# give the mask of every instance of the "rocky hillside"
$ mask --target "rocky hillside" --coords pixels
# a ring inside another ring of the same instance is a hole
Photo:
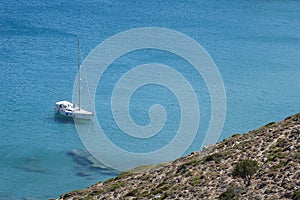
[[[178,159],[174,161],[143,172],[125,172],[121,174],[115,179],[111,179],[105,182],[95,184],[84,190],[74,191],[60,196],[60,199],[260,199],[300,199],[300,113],[297,114],[277,123],[273,122],[246,134],[234,134],[233,136],[218,143],[205,148],[199,152],[195,152],[188,156]],[[239,162],[245,159],[249,159],[257,162],[258,169],[251,178],[251,185],[247,186],[242,178],[233,176],[233,172]]]

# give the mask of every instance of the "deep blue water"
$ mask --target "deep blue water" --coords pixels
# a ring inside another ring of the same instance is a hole
[[[84,150],[73,123],[69,121],[56,119],[53,115],[53,104],[59,100],[72,98],[72,91],[77,69],[77,34],[81,37],[83,58],[99,43],[112,35],[129,29],[143,27],[161,27],[174,29],[191,37],[201,44],[209,53],[216,63],[223,78],[227,97],[227,112],[225,124],[220,140],[236,132],[243,133],[272,121],[277,121],[289,115],[299,112],[300,98],[300,2],[295,1],[141,1],[48,1],[41,2],[29,1],[0,1],[0,58],[0,106],[0,199],[18,199],[23,198],[44,199],[57,196],[65,192],[86,187],[96,182],[105,180],[115,175],[108,171],[91,168],[84,161],[69,155],[71,150]],[[158,87],[154,89],[146,88],[134,94],[139,98],[133,98],[132,102],[137,110],[141,109],[144,117],[134,117],[135,112],[133,108],[133,120],[142,125],[150,121],[144,109],[156,101],[155,96],[160,96],[167,102],[170,97],[171,105],[176,104],[176,100],[166,89]],[[203,133],[207,129],[210,113],[207,90],[203,87],[203,95],[199,100],[201,107],[201,126]],[[121,58],[116,64],[127,66],[155,60],[158,52],[147,52],[148,57],[136,58],[132,55],[126,58]],[[172,110],[172,124],[165,128],[171,133],[176,127],[179,117],[178,107],[175,105]],[[99,87],[99,94],[104,91],[104,95],[98,95],[96,101],[107,103],[110,85]],[[121,71],[112,67],[103,79],[112,80],[120,76]],[[172,59],[172,56],[160,56],[158,61],[175,65],[183,61]],[[199,148],[200,135],[190,150]],[[105,129],[114,129],[116,125],[107,123]],[[152,145],[146,147],[140,151],[151,150]],[[106,109],[99,109],[99,113],[110,112]],[[168,141],[162,140],[157,146],[163,145]],[[158,94],[148,98],[155,90]],[[188,76],[190,71],[183,72]],[[128,148],[125,141],[124,148]]]

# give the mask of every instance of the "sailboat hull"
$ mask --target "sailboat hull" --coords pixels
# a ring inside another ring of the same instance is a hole
[[[89,120],[92,119],[93,115],[93,113],[82,109],[80,110],[75,110],[73,113],[73,118],[80,119],[85,119]]]
[[[60,101],[56,103],[54,107],[54,113],[57,115],[66,117],[70,118],[81,119],[85,119],[89,120],[92,119],[93,115],[93,113],[85,110],[78,107],[73,107],[75,106],[71,103],[67,101]]]

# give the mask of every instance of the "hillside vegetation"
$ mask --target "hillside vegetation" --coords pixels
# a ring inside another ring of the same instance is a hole
[[[194,152],[190,155],[165,164],[159,165],[152,169],[124,172],[117,177],[104,182],[95,184],[86,189],[71,192],[60,196],[60,199],[169,199],[262,199],[289,199],[300,200],[300,113],[299,113],[277,123],[272,122],[256,130],[251,131],[245,134],[236,134],[218,143],[204,148],[198,152]]]

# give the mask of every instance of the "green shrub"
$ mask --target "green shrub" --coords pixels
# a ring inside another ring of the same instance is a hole
[[[166,191],[170,188],[166,182],[164,181],[162,182],[156,186],[156,188],[151,191],[151,194],[155,195],[161,193],[165,192]]]
[[[229,188],[223,193],[219,196],[219,200],[231,200],[235,195],[235,188],[231,187]]]
[[[185,177],[189,177],[192,176],[192,172],[191,171],[187,171],[184,175]]]
[[[237,163],[234,169],[233,174],[234,177],[240,177],[244,179],[244,182],[248,187],[251,183],[251,179],[254,174],[255,174],[258,169],[258,164],[256,161],[248,159],[244,159],[246,160],[242,160]]]
[[[199,176],[195,176],[197,177],[193,177],[189,182],[192,186],[195,186],[201,183],[202,181],[201,177]]]
[[[165,192],[164,191],[163,188],[159,187],[160,188],[156,188],[150,193],[154,195],[161,193]]]
[[[205,159],[206,162],[213,161],[217,162],[221,160],[223,157],[224,156],[220,153],[213,153],[215,154],[208,155]]]
[[[150,192],[148,191],[144,191],[138,195],[138,198],[149,197],[150,196]]]
[[[136,189],[134,189],[129,192],[125,195],[125,197],[134,196],[136,196],[138,192],[138,191],[137,187]]]
[[[169,196],[171,196],[174,192],[175,191],[178,189],[178,185],[175,185],[175,186],[171,188],[168,190],[167,190],[166,194]]]
[[[115,191],[116,189],[125,185],[123,182],[118,182],[111,184],[108,188],[109,191]]]
[[[297,190],[293,193],[292,198],[294,200],[300,200],[300,189]]]
[[[105,191],[101,189],[99,190],[95,190],[89,193],[88,196],[89,197],[93,197],[98,195],[104,192]]]
[[[134,173],[130,171],[126,171],[121,173],[117,176],[117,179],[119,179],[127,177],[133,175]]]
[[[109,183],[115,180],[115,178],[111,178],[103,182],[106,183],[104,184]]]
[[[196,159],[195,160],[191,160],[184,163],[183,164],[183,165],[188,166],[195,166],[199,164],[200,162],[200,160]]]
[[[237,133],[235,134],[234,134],[230,137],[237,137],[241,135],[242,134]]]
[[[273,125],[277,123],[275,122],[271,122],[269,123],[264,126],[268,127]]]
[[[190,168],[195,166],[199,164],[200,162],[200,160],[196,160],[198,159],[194,160],[191,160],[186,162],[182,164],[177,168],[176,173],[183,174],[184,174],[189,171],[187,170],[190,169]]]
[[[277,150],[270,153],[267,157],[268,161],[273,161],[277,158],[284,158],[285,157],[283,153],[281,153],[282,149],[283,148],[278,148]]]
[[[285,139],[280,138],[277,140],[276,147],[281,147],[281,148],[285,146],[286,142]]]
[[[276,170],[281,168],[285,166],[287,162],[288,161],[281,161],[276,165],[271,167],[271,171],[276,171]]]
[[[170,190],[175,191],[179,189],[179,186],[177,185],[175,185],[168,190]]]

